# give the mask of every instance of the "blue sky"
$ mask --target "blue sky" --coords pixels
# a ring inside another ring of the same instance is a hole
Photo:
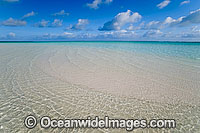
[[[145,41],[151,40],[172,41],[200,41],[200,0],[0,0],[0,40],[75,40],[122,40]]]

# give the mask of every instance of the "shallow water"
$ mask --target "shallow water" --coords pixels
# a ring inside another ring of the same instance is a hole
[[[152,42],[147,44],[141,43],[115,43],[111,42],[107,43],[97,43],[63,42],[61,43],[24,43],[0,44],[0,125],[2,126],[0,132],[47,132],[51,131],[58,132],[98,132],[125,132],[125,130],[107,129],[42,129],[38,126],[31,130],[26,129],[23,123],[26,116],[30,114],[34,115],[38,118],[48,115],[54,118],[85,118],[88,116],[97,116],[101,117],[108,116],[112,118],[157,119],[175,119],[177,122],[177,129],[136,129],[135,132],[159,132],[163,131],[174,132],[200,132],[200,82],[199,51],[200,46],[196,44],[153,44]]]

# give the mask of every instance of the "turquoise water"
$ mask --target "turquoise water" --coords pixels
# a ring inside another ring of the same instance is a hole
[[[111,42],[99,41],[89,42],[85,41],[81,42],[82,41],[78,41],[76,42],[12,42],[13,45],[13,43],[28,44],[32,44],[34,43],[44,45],[42,44],[57,45],[61,45],[80,46],[92,47],[101,48],[107,48],[112,49],[129,51],[134,52],[140,52],[150,54],[169,56],[181,58],[184,58],[196,60],[200,60],[200,41],[199,43],[189,42],[119,42]],[[10,42],[7,43],[11,44]],[[1,42],[4,43],[6,42]]]

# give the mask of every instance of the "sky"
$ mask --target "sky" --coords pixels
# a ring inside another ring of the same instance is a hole
[[[0,0],[0,41],[14,40],[25,41],[29,41],[52,40],[56,41],[81,40],[111,40],[134,41],[200,41],[200,0]]]

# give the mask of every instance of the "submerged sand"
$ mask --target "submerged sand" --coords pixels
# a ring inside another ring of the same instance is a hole
[[[87,116],[97,116],[101,117],[108,116],[112,118],[137,119],[175,119],[177,122],[177,129],[135,129],[134,132],[159,132],[163,131],[174,132],[200,132],[200,68],[197,62],[188,61],[184,59],[153,55],[141,53],[135,53],[104,48],[100,48],[81,46],[27,44],[18,44],[6,45],[0,44],[0,125],[3,127],[0,132],[28,132],[23,123],[24,119],[27,115],[32,114],[39,118],[47,115],[57,119],[62,118],[87,118]],[[38,126],[29,132],[47,132],[51,131],[58,132],[116,132],[125,132],[125,130],[107,129],[42,129]]]

